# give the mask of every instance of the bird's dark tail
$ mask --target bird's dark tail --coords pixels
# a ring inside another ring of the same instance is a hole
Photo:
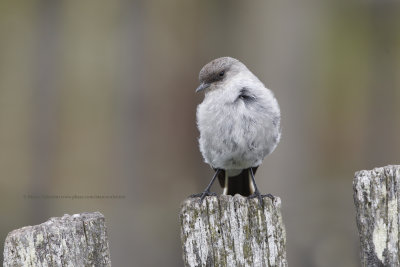
[[[238,175],[234,176],[228,176],[226,171],[221,171],[218,176],[219,182],[221,186],[224,190],[224,193],[228,195],[232,195],[239,194],[245,196],[249,196],[253,194],[254,192],[254,186],[253,186],[250,174],[250,170],[249,168],[247,169],[243,169]],[[251,169],[253,169],[253,170],[254,175],[258,167],[255,167]]]

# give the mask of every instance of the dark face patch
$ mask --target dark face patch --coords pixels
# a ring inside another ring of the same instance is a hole
[[[205,77],[203,82],[210,84],[216,82],[220,81],[224,79],[228,70],[229,69],[225,69],[220,71],[219,70],[215,70],[215,72],[211,73],[210,73]]]
[[[244,103],[248,104],[255,101],[256,99],[256,98],[252,93],[251,95],[250,91],[246,88],[245,87],[240,90],[237,100],[241,100],[245,102]]]
[[[224,58],[219,58],[212,61],[204,66],[200,72],[199,77],[200,83],[203,83],[210,84],[224,80],[227,76],[231,70],[233,64],[234,64],[240,61],[237,60],[229,57],[222,57]]]

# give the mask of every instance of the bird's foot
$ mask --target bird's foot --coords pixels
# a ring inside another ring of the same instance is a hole
[[[257,198],[258,199],[260,208],[263,208],[263,196],[265,195],[261,195],[257,189],[252,195],[248,196],[248,200],[249,199]],[[270,195],[269,193],[268,195]]]
[[[200,197],[200,203],[202,203],[202,202],[206,196],[217,196],[217,194],[213,192],[211,192],[207,190],[201,193],[195,194],[188,196],[191,198],[195,198]]]
[[[275,197],[271,194],[265,194],[261,195],[263,197],[261,198],[267,197],[271,199],[273,202],[275,199]]]
[[[252,199],[257,197],[259,201],[260,207],[263,207],[263,198],[266,197],[270,198],[273,202],[275,199],[275,197],[271,194],[261,194],[257,191],[252,194],[253,195],[248,196],[249,199]]]

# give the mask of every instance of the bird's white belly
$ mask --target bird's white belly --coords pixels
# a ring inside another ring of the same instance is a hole
[[[243,109],[243,107],[224,105],[214,109],[210,103],[202,103],[199,107],[199,113],[198,124],[200,131],[200,149],[206,162],[215,168],[228,169],[241,169],[258,166],[260,165],[264,157],[270,153],[275,147],[279,138],[279,131],[278,127],[274,127],[271,117],[267,114],[255,114]]]
[[[216,135],[206,135],[203,143],[204,145],[202,149],[204,157],[207,163],[216,168],[229,169],[242,169],[260,165],[262,160],[264,157],[262,148],[255,138],[245,138],[243,135],[242,138],[235,138],[227,132],[221,134],[218,138],[214,138]],[[255,144],[258,143],[258,146]]]

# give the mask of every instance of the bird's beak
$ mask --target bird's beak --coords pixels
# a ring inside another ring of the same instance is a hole
[[[200,84],[197,88],[195,92],[198,92],[208,88],[210,85],[211,84],[205,83],[204,82]]]

